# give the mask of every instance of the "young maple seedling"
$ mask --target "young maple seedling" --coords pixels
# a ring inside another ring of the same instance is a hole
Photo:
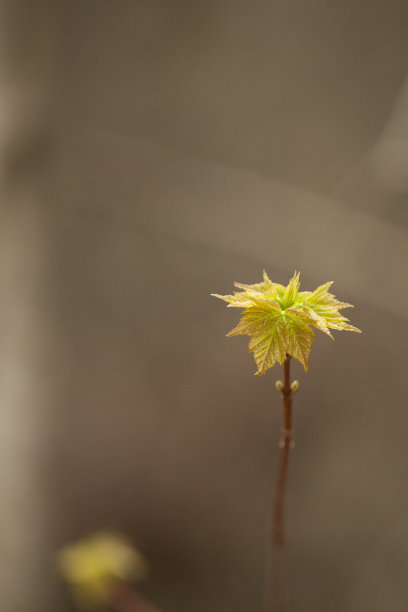
[[[298,381],[290,381],[290,361],[292,356],[298,360],[307,372],[310,353],[315,336],[312,326],[334,339],[329,329],[359,332],[339,311],[353,305],[339,301],[330,291],[332,281],[320,286],[314,291],[300,291],[299,273],[295,273],[287,286],[272,282],[264,270],[262,282],[251,285],[234,283],[239,290],[230,295],[211,294],[227,302],[229,307],[243,308],[244,312],[238,324],[227,336],[250,335],[249,351],[252,352],[257,366],[257,375],[263,374],[277,363],[283,365],[283,382],[278,380],[276,386],[282,397],[283,407],[283,419],[280,462],[275,494],[272,523],[272,549],[282,549],[284,541],[283,516],[283,506],[289,463],[289,452],[293,442],[292,409],[292,398],[299,386]],[[277,598],[270,592],[272,587],[270,582],[267,606],[268,610],[277,609],[273,600]],[[280,601],[279,610],[285,606]]]

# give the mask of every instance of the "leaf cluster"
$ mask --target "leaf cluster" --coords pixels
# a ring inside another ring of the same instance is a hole
[[[348,320],[339,311],[353,305],[339,301],[330,291],[332,281],[320,286],[314,291],[299,291],[300,283],[297,271],[286,286],[272,282],[264,270],[262,282],[251,285],[233,283],[239,290],[230,295],[211,294],[227,302],[229,307],[239,307],[245,309],[237,326],[227,334],[227,336],[250,335],[249,351],[252,352],[258,369],[257,375],[263,374],[277,363],[283,364],[288,354],[297,359],[307,372],[312,343],[315,339],[313,326],[333,339],[330,329],[360,332],[357,328],[349,324]]]
[[[147,563],[139,551],[125,538],[119,534],[111,532],[99,532],[82,540],[69,544],[58,552],[58,563],[61,574],[71,586],[79,608],[84,610],[98,608],[108,601],[110,592],[116,581],[143,580],[147,576],[148,570]]]

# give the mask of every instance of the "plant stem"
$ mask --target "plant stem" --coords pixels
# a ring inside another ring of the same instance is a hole
[[[286,486],[289,464],[289,457],[293,434],[292,427],[292,394],[290,378],[290,356],[287,357],[283,365],[284,371],[284,378],[282,394],[283,408],[283,423],[280,447],[281,447],[279,469],[275,492],[273,520],[273,545],[279,548],[283,547],[284,541],[284,497]]]
[[[125,581],[117,581],[111,590],[108,598],[110,607],[117,612],[159,612],[161,611],[157,608],[141,595],[138,590]]]
[[[277,481],[274,494],[269,554],[269,565],[267,581],[269,586],[266,595],[266,612],[285,612],[285,607],[284,542],[284,499],[289,467],[289,457],[293,436],[292,413],[292,393],[290,377],[290,358],[288,354],[283,365],[284,375],[283,387],[281,390],[283,406],[283,422],[280,445],[280,456]]]

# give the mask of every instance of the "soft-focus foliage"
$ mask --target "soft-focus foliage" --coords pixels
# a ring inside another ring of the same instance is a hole
[[[84,609],[91,608],[106,601],[112,584],[117,580],[143,580],[147,574],[147,563],[139,552],[122,536],[114,533],[100,532],[88,538],[67,546],[60,551],[58,557],[59,568],[66,581],[72,586],[74,595],[79,606]]]
[[[353,327],[339,311],[352,305],[337,300],[335,296],[329,292],[332,282],[327,283],[319,287],[313,292],[308,291],[300,292],[299,273],[295,273],[287,286],[272,282],[264,270],[262,282],[251,285],[234,283],[240,290],[231,295],[211,294],[227,302],[228,306],[244,308],[244,312],[238,324],[227,336],[250,335],[249,351],[253,353],[258,369],[257,374],[263,374],[277,362],[283,364],[287,354],[297,359],[307,372],[312,341],[316,340],[312,325],[332,338],[329,329],[361,332],[357,328]]]

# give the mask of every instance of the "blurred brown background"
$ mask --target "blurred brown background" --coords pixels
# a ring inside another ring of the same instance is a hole
[[[295,368],[301,387],[296,399],[296,440],[287,499],[290,612],[400,612],[407,608],[408,524],[406,374],[407,365],[408,93],[408,3],[404,0],[386,2],[309,0],[190,2],[85,0],[81,2],[0,0],[0,289],[0,415],[0,608],[6,612],[69,612],[75,608],[55,569],[54,553],[62,544],[106,526],[132,536],[154,569],[143,591],[167,612],[255,612],[261,608],[266,525],[278,458],[280,402],[274,388],[278,368],[257,379],[245,339],[225,339],[239,315],[208,296],[211,292],[230,293],[233,281],[256,282],[265,267],[272,279],[286,284],[295,269],[301,269],[304,290],[334,279],[334,293],[357,306],[349,315],[364,335],[336,334],[335,344],[321,334],[313,349],[309,375]]]

